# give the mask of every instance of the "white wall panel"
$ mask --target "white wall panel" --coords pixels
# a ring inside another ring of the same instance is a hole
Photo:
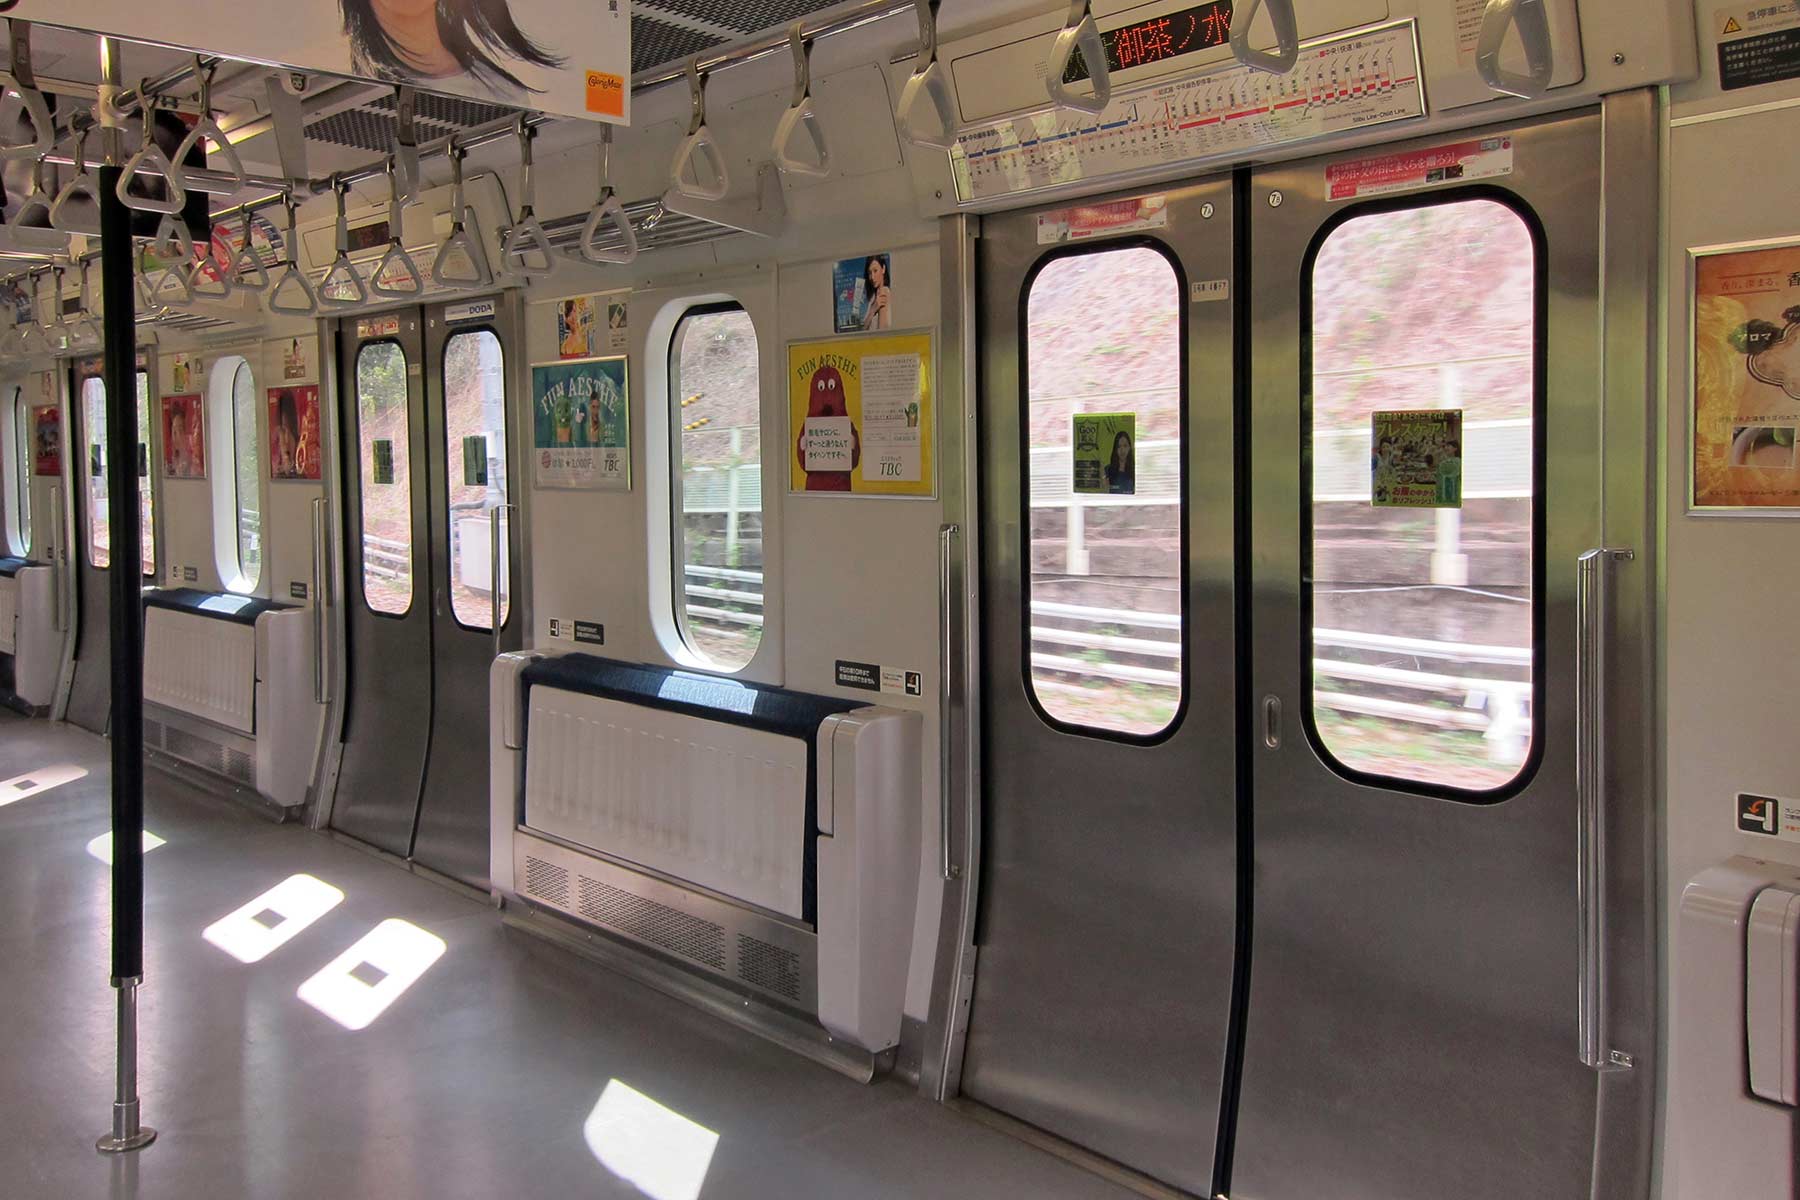
[[[144,682],[145,700],[188,713],[246,734],[254,733],[256,646],[255,627],[158,607],[146,608]]]
[[[19,588],[17,579],[0,576],[0,652],[16,654],[16,621],[19,610]]]

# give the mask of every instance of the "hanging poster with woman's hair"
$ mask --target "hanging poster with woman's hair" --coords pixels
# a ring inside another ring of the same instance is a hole
[[[1800,426],[1800,244],[1778,244],[1747,249],[1694,251],[1691,482],[1691,506],[1696,510],[1800,510],[1800,459],[1795,448]]]
[[[1073,472],[1072,491],[1078,494],[1134,495],[1136,451],[1135,413],[1079,413],[1073,415],[1072,460]]]
[[[59,477],[62,472],[62,442],[60,412],[56,405],[47,405],[32,408],[33,448],[33,474],[42,477]]]
[[[793,492],[926,497],[935,495],[934,449],[935,435],[932,341],[928,332],[905,332],[859,338],[789,343],[788,356],[790,488]]]
[[[833,272],[834,330],[839,333],[886,330],[892,327],[892,289],[891,254],[877,253],[836,262]]]
[[[205,477],[204,425],[201,396],[197,394],[168,395],[161,398],[163,474],[165,478],[182,480],[201,479]]]
[[[317,481],[322,478],[321,430],[317,384],[268,389],[269,464],[271,480]]]
[[[541,488],[630,489],[630,453],[627,360],[621,356],[536,364],[532,368],[534,482]]]

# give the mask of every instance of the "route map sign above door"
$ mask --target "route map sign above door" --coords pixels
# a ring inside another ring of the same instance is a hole
[[[239,0],[187,0],[178,7],[147,5],[127,0],[18,0],[4,16],[288,68],[398,84],[471,99],[534,109],[548,114],[629,124],[630,0],[441,0],[398,4],[382,0],[319,0],[283,7],[279,20],[247,20]]]

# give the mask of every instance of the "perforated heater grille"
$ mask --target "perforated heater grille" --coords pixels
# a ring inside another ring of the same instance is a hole
[[[250,756],[235,748],[229,747],[178,727],[145,719],[145,738],[147,743],[200,768],[250,786],[255,786],[254,762]]]
[[[737,976],[745,982],[797,1002],[801,1001],[801,978],[799,957],[794,952],[746,934],[739,934],[737,940]]]
[[[721,972],[726,969],[724,930],[716,924],[579,875],[576,911],[580,916]]]
[[[566,869],[533,856],[527,856],[525,862],[525,886],[528,894],[564,909],[570,907],[569,873]]]

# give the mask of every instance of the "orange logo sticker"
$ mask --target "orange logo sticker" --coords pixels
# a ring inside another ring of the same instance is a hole
[[[625,89],[625,80],[621,75],[589,70],[586,74],[586,93],[585,104],[587,111],[612,116],[623,116]]]

